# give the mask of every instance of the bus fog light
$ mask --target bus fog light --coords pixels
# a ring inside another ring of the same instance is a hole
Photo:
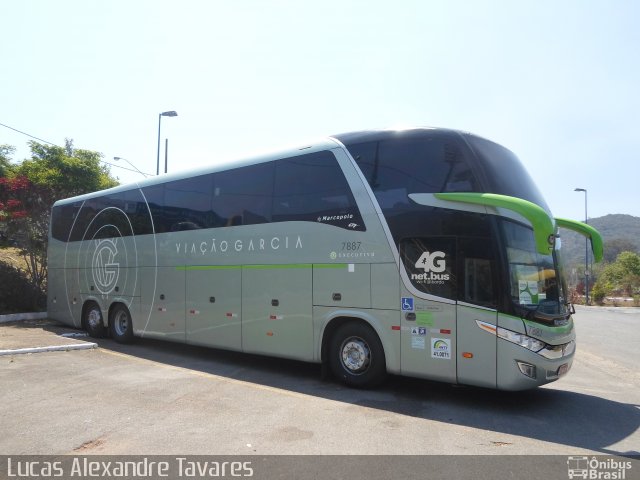
[[[533,365],[519,361],[517,361],[517,364],[519,369],[521,373],[531,378],[536,378],[536,367]]]

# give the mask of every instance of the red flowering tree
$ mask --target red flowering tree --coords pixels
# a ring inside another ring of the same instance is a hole
[[[32,284],[41,289],[45,286],[47,269],[46,254],[48,214],[48,207],[42,189],[32,184],[25,176],[19,175],[11,177],[0,177],[0,221],[6,236],[16,242],[25,260],[28,275]]]
[[[47,239],[51,207],[56,200],[108,188],[118,184],[117,180],[112,177],[107,167],[101,165],[102,154],[88,150],[74,149],[71,141],[67,140],[65,148],[40,144],[36,142],[29,142],[32,158],[25,160],[20,165],[8,165],[4,172],[0,172],[0,230],[4,230],[7,237],[15,241],[26,261],[28,274],[32,284],[42,290],[46,287],[47,269]]]

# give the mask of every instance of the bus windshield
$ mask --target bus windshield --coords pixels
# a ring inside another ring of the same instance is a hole
[[[504,219],[500,222],[506,246],[506,253],[508,265],[511,299],[517,309],[527,317],[534,319],[550,321],[566,317],[568,311],[564,296],[563,282],[560,274],[558,257],[557,253],[545,255],[537,252],[532,228]]]

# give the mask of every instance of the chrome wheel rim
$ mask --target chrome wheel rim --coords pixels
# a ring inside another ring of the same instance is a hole
[[[342,364],[346,370],[353,374],[362,374],[368,369],[371,362],[371,350],[366,342],[361,337],[350,337],[342,343],[340,350],[341,360]]]
[[[129,318],[126,312],[120,311],[116,316],[114,320],[114,327],[118,336],[123,336],[127,331],[129,327]]]

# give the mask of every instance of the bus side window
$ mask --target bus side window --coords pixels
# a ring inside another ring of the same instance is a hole
[[[267,223],[271,221],[271,200],[273,193],[274,166],[272,161],[213,174],[213,184],[211,206],[216,223],[212,226],[216,227],[246,225]]]
[[[357,229],[364,229],[355,201],[342,171],[339,166],[335,157],[331,152],[324,151],[300,156],[282,159],[275,162],[275,183],[273,201],[273,222],[296,221],[306,221],[317,222],[326,217],[322,222],[343,228],[348,228],[348,224],[353,222]]]
[[[199,176],[167,183],[165,189],[164,205],[165,209],[164,214],[169,231],[182,231],[208,228],[211,221],[211,195],[214,178],[210,175]]]
[[[71,230],[75,220],[79,213],[82,202],[73,202],[75,203],[54,207],[52,210],[52,237],[58,240],[66,242],[69,240],[71,234]]]
[[[123,209],[131,221],[135,235],[153,234],[153,228],[151,219],[144,198],[139,189],[135,189],[123,192],[123,200],[124,202]]]
[[[152,216],[154,233],[164,233],[170,230],[165,222],[164,209],[165,206],[164,201],[165,184],[159,184],[157,185],[153,185],[149,187],[145,187],[143,191],[147,204]]]

